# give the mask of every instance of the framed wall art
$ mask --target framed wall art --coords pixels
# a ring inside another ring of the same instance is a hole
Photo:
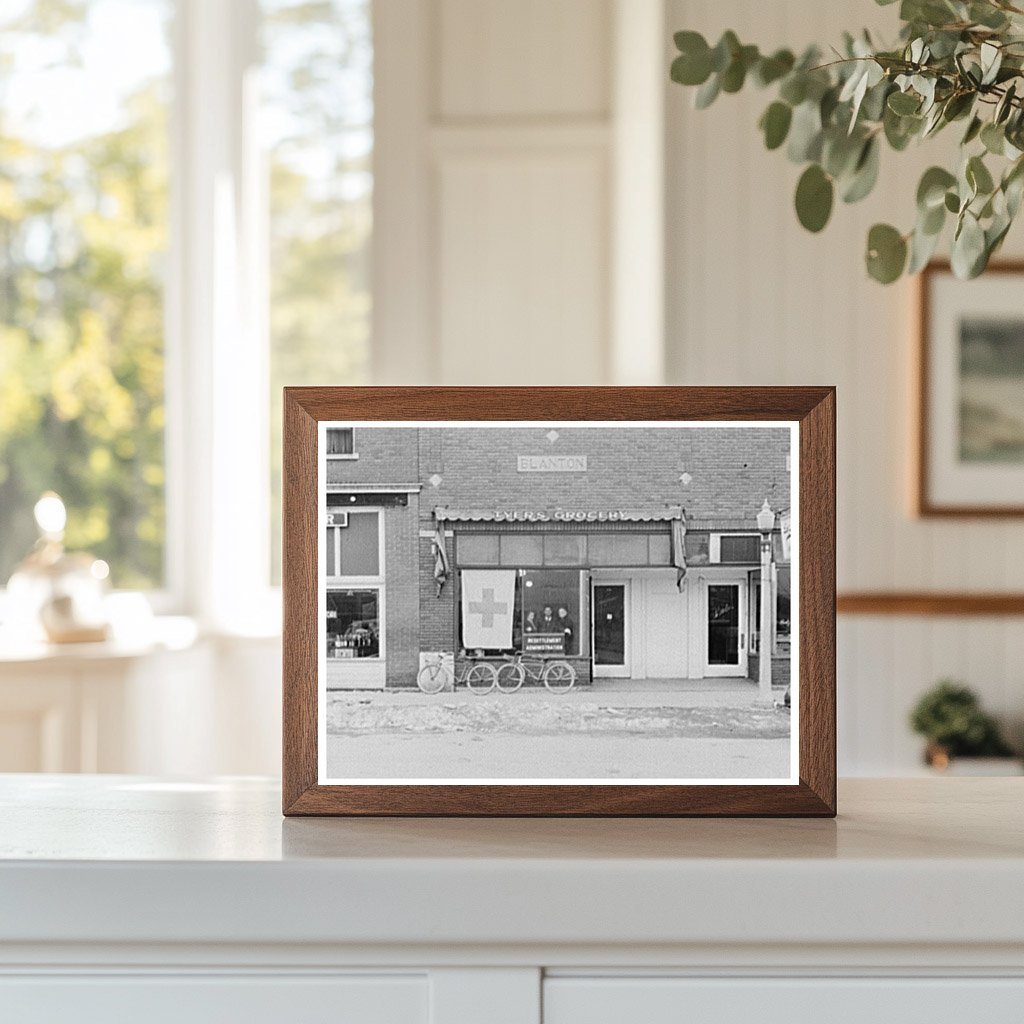
[[[834,391],[830,388],[288,388],[284,396],[284,813],[291,815],[833,815],[835,811],[835,568]]]
[[[933,263],[922,273],[919,286],[918,403],[916,458],[916,511],[922,516],[1024,516],[1024,303],[1024,263],[992,263],[982,277],[968,281],[957,280],[946,263]]]

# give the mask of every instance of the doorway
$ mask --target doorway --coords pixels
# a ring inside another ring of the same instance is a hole
[[[629,602],[629,581],[594,583],[592,589],[592,618],[593,672],[596,677],[630,677],[630,647],[626,615]]]
[[[747,676],[746,613],[746,585],[740,582],[725,581],[721,582],[708,582],[706,588],[706,614],[705,675],[743,677]]]

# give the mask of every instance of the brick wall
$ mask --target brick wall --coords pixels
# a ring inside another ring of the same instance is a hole
[[[419,538],[419,577],[420,639],[421,649],[425,651],[453,651],[455,647],[455,619],[456,583],[454,577],[449,579],[438,598],[434,576],[434,560],[430,538]],[[452,538],[447,538],[449,560],[453,559]]]
[[[425,473],[421,509],[428,518],[434,507],[553,509],[558,508],[609,509],[684,505],[688,515],[705,519],[727,517],[752,525],[765,496],[776,510],[789,507],[788,428],[706,428],[689,430],[649,428],[564,428],[552,442],[547,436],[551,428],[533,428],[437,428],[423,433],[429,437],[430,473]],[[587,455],[586,472],[518,472],[517,455]],[[434,472],[442,477],[436,487],[425,479]],[[428,449],[421,438],[421,451]]]
[[[418,432],[416,428],[390,428],[356,427],[354,431],[354,452],[358,458],[328,458],[326,464],[326,483],[328,487],[353,483],[362,484],[401,484],[414,483],[419,479]]]
[[[419,666],[420,639],[419,634],[420,608],[419,580],[415,570],[417,558],[419,511],[416,495],[410,495],[409,506],[389,508],[383,512],[385,523],[385,561],[386,583],[385,606],[385,634],[387,673],[388,687],[414,685]]]

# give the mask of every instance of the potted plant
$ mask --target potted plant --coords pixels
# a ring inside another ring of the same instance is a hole
[[[1014,757],[1014,752],[1004,738],[994,718],[982,710],[977,696],[970,688],[950,680],[943,680],[922,696],[910,716],[911,728],[927,740],[924,756],[926,764],[940,771],[948,770],[955,758],[1004,759],[1000,766],[1003,774],[1013,774],[1005,760]]]
[[[775,93],[758,123],[768,150],[783,148],[792,162],[806,166],[796,186],[795,205],[799,221],[808,231],[819,232],[829,220],[836,196],[850,204],[866,197],[878,181],[883,145],[899,152],[956,124],[962,133],[956,165],[929,167],[919,182],[912,225],[907,229],[876,223],[868,233],[865,258],[868,274],[884,285],[922,269],[934,254],[945,226],[952,221],[951,269],[961,278],[977,277],[1002,243],[1024,199],[1024,3],[1020,0],[902,0],[898,9],[898,42],[880,46],[866,31],[857,36],[847,33],[827,51],[814,46],[799,55],[786,48],[765,54],[727,30],[713,46],[697,31],[676,32],[678,55],[672,63],[671,78],[679,84],[696,88],[695,106],[705,109],[721,94],[735,93],[750,83]],[[896,0],[875,0],[883,7]]]

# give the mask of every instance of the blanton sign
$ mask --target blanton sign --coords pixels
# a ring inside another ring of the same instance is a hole
[[[519,472],[587,472],[587,455],[547,456],[538,456],[518,455],[517,460],[517,467]]]

